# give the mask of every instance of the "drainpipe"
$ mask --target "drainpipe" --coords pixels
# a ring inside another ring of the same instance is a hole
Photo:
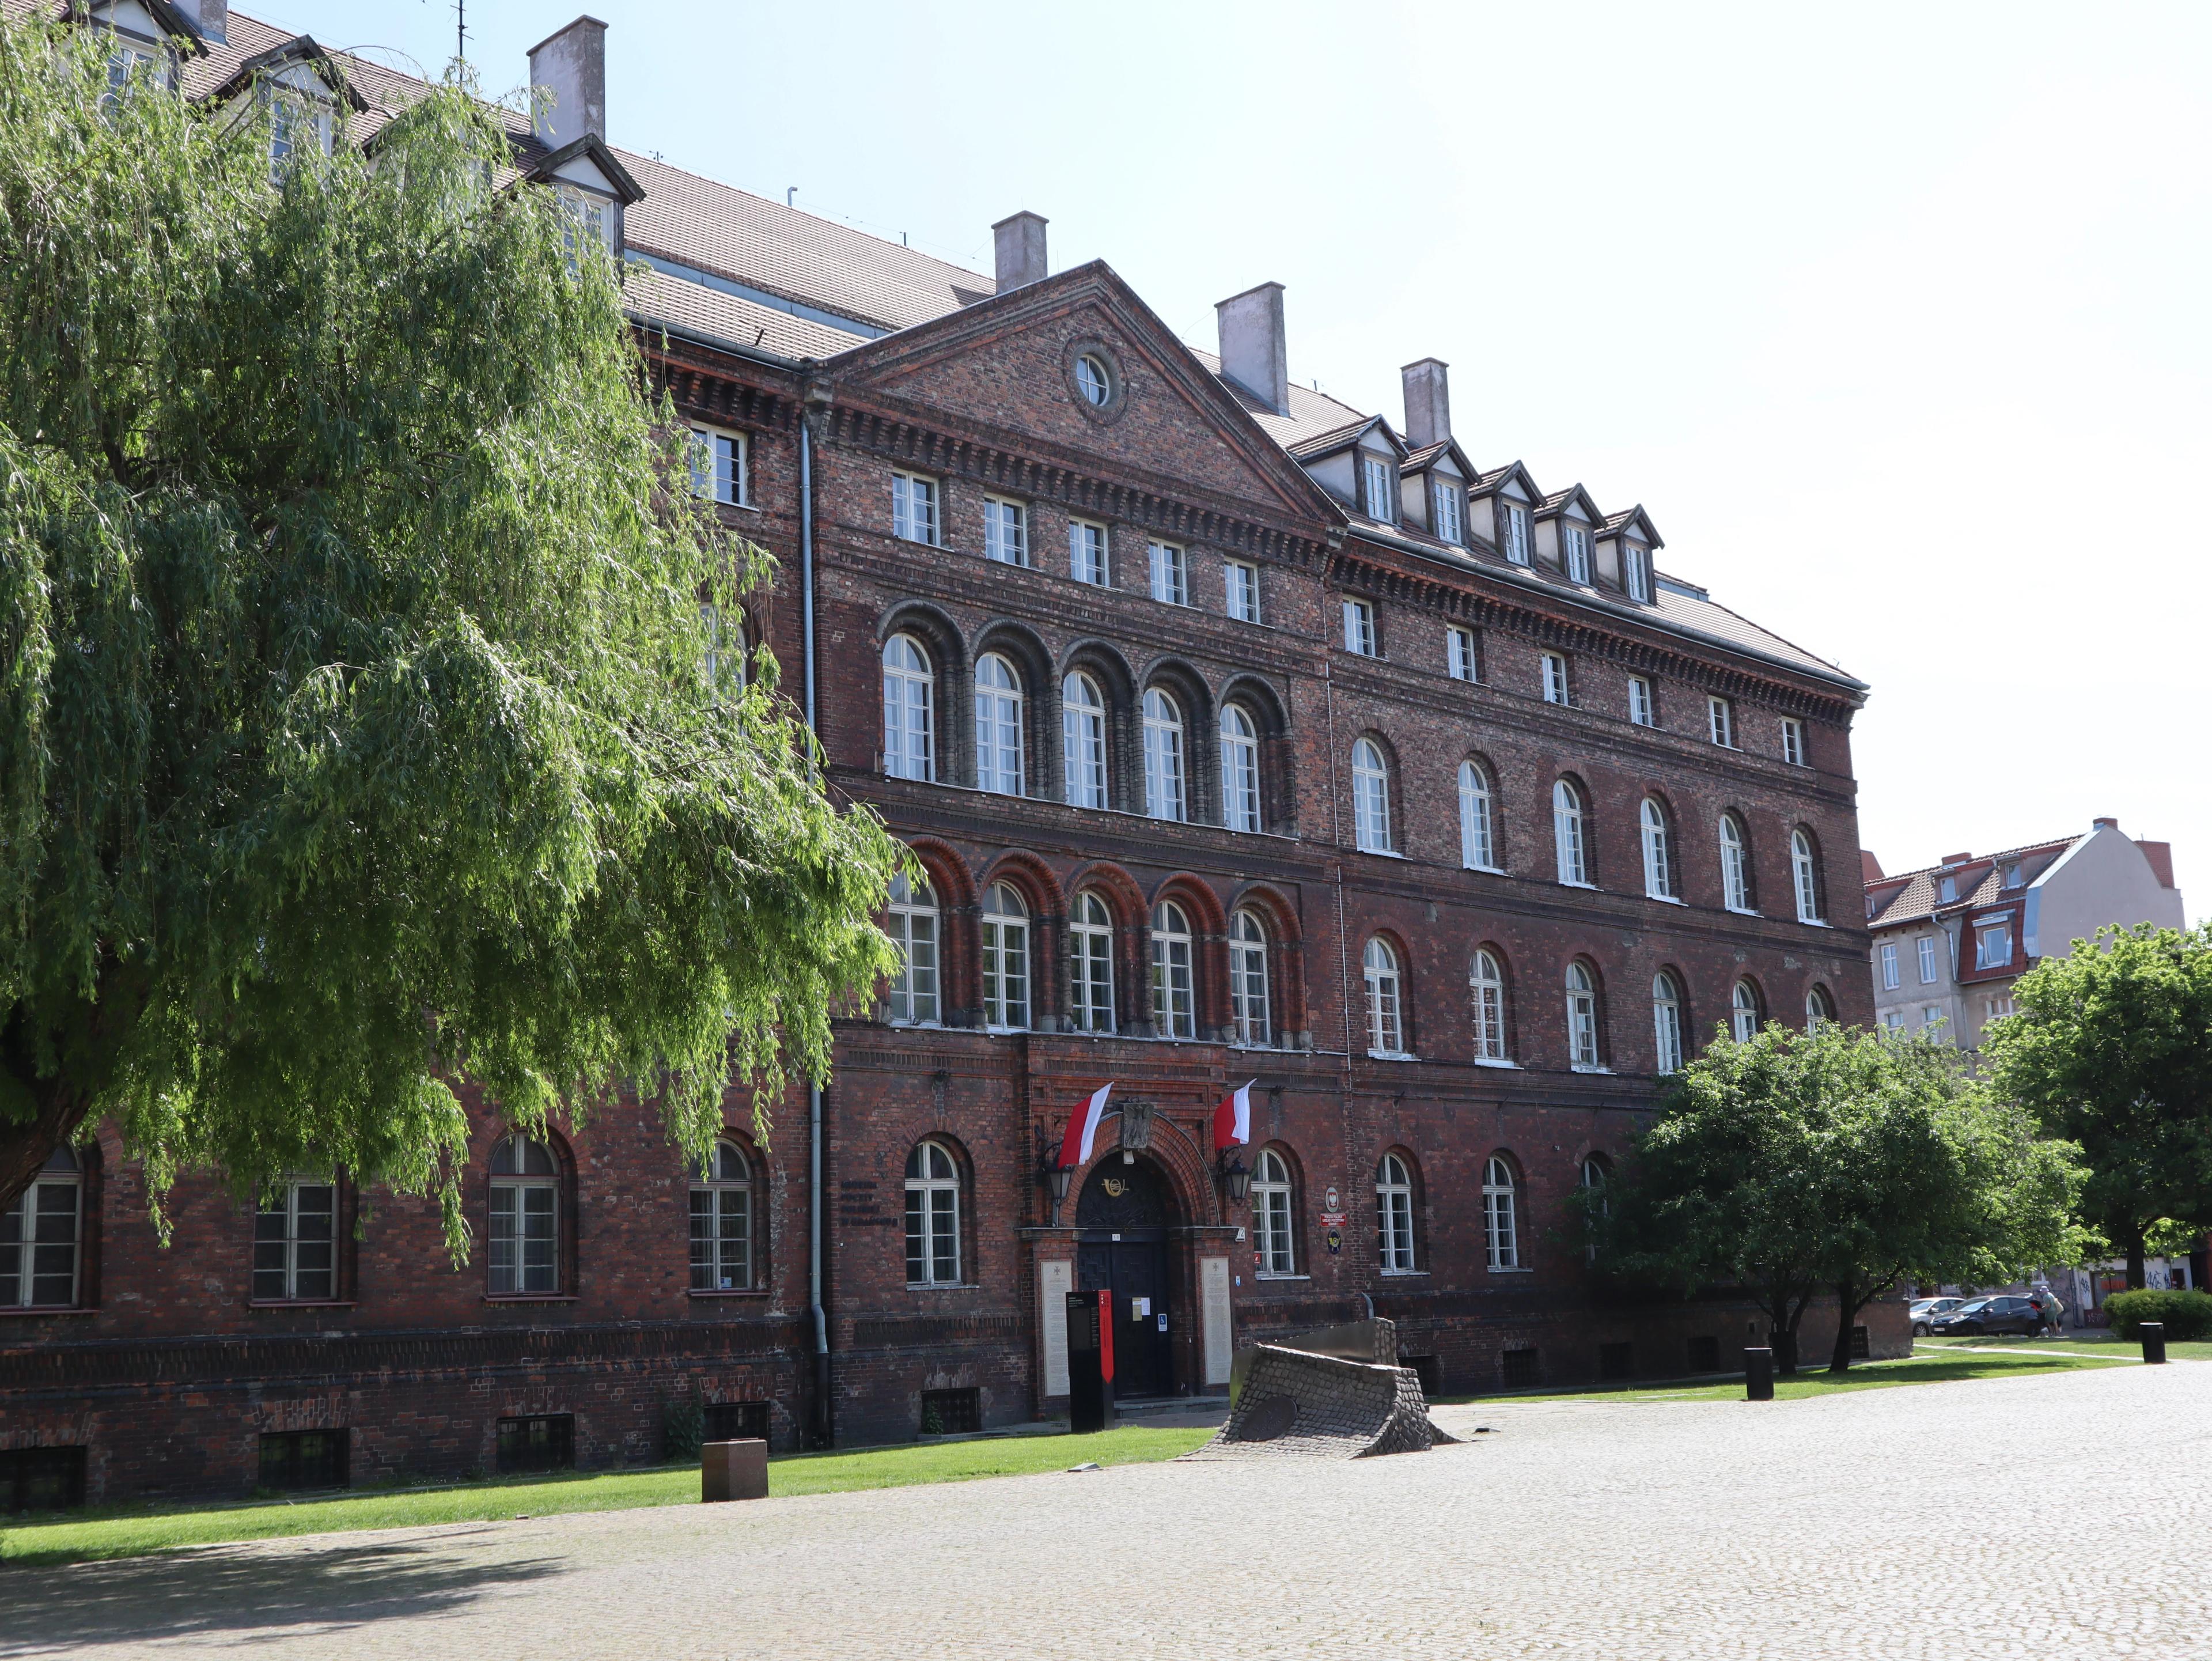
[[[834,1436],[830,1393],[830,1355],[823,1299],[824,1276],[823,1093],[817,1080],[809,1082],[809,1313],[813,1335],[813,1434],[817,1446],[831,1445]],[[799,432],[804,705],[810,734],[817,734],[814,551],[811,427],[803,405]]]

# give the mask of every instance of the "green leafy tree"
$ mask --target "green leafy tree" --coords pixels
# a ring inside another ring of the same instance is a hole
[[[271,174],[265,112],[198,109],[145,78],[111,97],[101,39],[0,13],[0,1204],[14,1198],[55,1145],[111,1116],[160,1190],[183,1165],[223,1171],[242,1192],[287,1170],[345,1168],[360,1179],[440,1196],[457,1250],[466,1123],[454,1086],[472,1080],[520,1127],[583,1116],[625,1091],[653,1099],[684,1148],[706,1153],[733,1075],[771,1101],[791,1071],[824,1073],[832,1006],[887,970],[890,946],[872,922],[900,853],[874,818],[824,799],[807,737],[771,677],[706,653],[704,619],[733,611],[763,564],[693,502],[672,413],[651,401],[611,262],[570,242],[549,194],[516,179],[498,122],[461,86],[434,89],[384,126],[369,156],[348,139]]]
[[[1966,1076],[1954,1051],[1920,1038],[1899,1039],[1826,1025],[1807,1035],[1774,1025],[1744,1043],[1723,1037],[1683,1071],[1592,1224],[1608,1268],[1691,1290],[1719,1283],[1744,1287],[1774,1327],[1779,1366],[1795,1371],[1799,1327],[1808,1307],[1824,1293],[1836,1299],[1839,1323],[1830,1370],[1849,1368],[1850,1329],[1860,1310],[1906,1281],[2000,1280],[2068,1256],[2077,1243],[2068,1218],[2079,1174],[2069,1147],[2038,1140],[2028,1116],[1990,1097]]]
[[[2032,1111],[2047,1134],[2078,1142],[2090,1172],[2081,1199],[2082,1215],[2126,1256],[2129,1286],[2143,1287],[2147,1235],[2162,1219],[2200,1233],[2212,1225],[2212,924],[2185,931],[2145,926],[2101,929],[2094,941],[2076,940],[2067,956],[2045,958],[2015,983],[2015,1013],[1994,1024],[1983,1046],[1996,1088]]]

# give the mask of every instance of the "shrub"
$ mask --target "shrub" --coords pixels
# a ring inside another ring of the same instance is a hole
[[[666,1458],[672,1462],[695,1461],[701,1457],[704,1420],[703,1409],[695,1397],[676,1397],[666,1402],[664,1412],[664,1428]]]
[[[2212,1293],[2193,1291],[2134,1290],[2112,1295],[2104,1305],[2113,1329],[2128,1341],[2139,1340],[2141,1325],[2146,1322],[2161,1322],[2168,1342],[2212,1339]]]

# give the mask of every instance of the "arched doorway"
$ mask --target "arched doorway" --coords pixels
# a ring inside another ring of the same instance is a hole
[[[1111,1154],[1086,1180],[1077,1205],[1079,1290],[1111,1290],[1115,1320],[1115,1395],[1122,1398],[1173,1395],[1175,1390],[1172,1360],[1174,1318],[1169,1238],[1179,1215],[1168,1183],[1157,1166],[1140,1155],[1132,1163]]]

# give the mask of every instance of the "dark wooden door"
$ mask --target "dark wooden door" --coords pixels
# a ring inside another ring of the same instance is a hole
[[[1128,1165],[1109,1162],[1093,1173],[1078,1202],[1078,1289],[1111,1291],[1114,1323],[1115,1394],[1119,1399],[1175,1394],[1171,1347],[1176,1326],[1167,1229],[1171,1207],[1164,1183],[1147,1162]]]

